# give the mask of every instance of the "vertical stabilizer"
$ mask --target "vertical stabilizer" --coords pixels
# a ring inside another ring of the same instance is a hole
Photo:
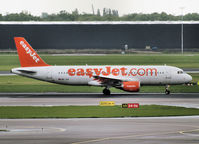
[[[14,38],[17,49],[18,54],[21,66],[22,67],[32,67],[47,66],[51,66],[47,64],[46,64],[36,52],[23,37],[16,37]]]

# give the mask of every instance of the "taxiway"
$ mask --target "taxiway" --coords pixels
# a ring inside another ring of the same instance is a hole
[[[8,132],[0,132],[0,144],[10,144],[14,143],[27,144],[70,144],[112,144],[119,144],[123,143],[128,144],[134,143],[139,144],[191,144],[199,144],[199,116],[194,117],[185,117],[153,118],[130,118],[88,119],[23,119],[19,120],[1,119],[0,122],[1,128],[9,130]]]
[[[72,119],[0,119],[0,144],[11,144],[15,143],[26,144],[97,144],[119,144],[123,143],[128,144],[134,143],[139,144],[152,144],[156,143],[167,144],[199,144],[199,116],[190,116],[188,117],[170,117],[136,118],[94,118]],[[189,107],[199,108],[199,93],[183,93],[167,95],[158,93],[136,93],[132,94],[124,93],[116,93],[108,97],[104,96],[100,93],[27,93],[0,93],[0,106],[20,106],[24,105],[29,106],[49,106],[72,105],[98,105],[100,101],[115,101],[117,105],[124,103],[134,102],[142,104],[148,104],[171,105]]]
[[[103,94],[99,93],[0,93],[0,106],[54,106],[75,105],[99,105],[100,100],[101,101],[115,101],[116,105],[120,105],[123,103],[132,103],[134,102],[139,103],[142,105],[148,105],[152,104],[176,106],[199,108],[199,93],[174,93],[169,95],[165,95],[164,93],[131,93],[114,93],[110,96],[104,96]]]

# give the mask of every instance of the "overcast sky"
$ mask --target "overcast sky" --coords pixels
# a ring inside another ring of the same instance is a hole
[[[0,13],[4,14],[9,13],[18,13],[22,11],[27,11],[34,15],[41,15],[42,12],[53,13],[57,13],[62,10],[65,10],[69,12],[73,11],[76,8],[78,8],[79,12],[83,12],[90,13],[92,12],[92,6],[91,6],[93,3],[95,11],[97,11],[98,7],[101,11],[104,7],[118,10],[120,15],[122,15],[132,13],[142,13],[165,12],[170,14],[179,15],[182,13],[181,7],[185,7],[183,11],[186,15],[186,13],[199,13],[199,0],[0,0]]]

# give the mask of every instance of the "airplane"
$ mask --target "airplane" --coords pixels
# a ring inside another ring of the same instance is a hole
[[[163,65],[164,66],[148,65],[102,65],[94,65],[90,66],[86,65],[64,66],[55,66],[49,65],[42,60],[42,59],[30,45],[23,37],[16,37],[14,38],[19,58],[21,67],[11,69],[11,72],[18,75],[49,82],[58,84],[69,85],[78,85],[97,86],[104,87],[103,92],[104,95],[110,95],[111,93],[110,88],[113,87],[129,92],[138,92],[141,86],[160,85],[165,85],[165,94],[170,94],[169,85],[175,85],[188,84],[192,81],[192,77],[181,69],[173,66],[169,66]]]

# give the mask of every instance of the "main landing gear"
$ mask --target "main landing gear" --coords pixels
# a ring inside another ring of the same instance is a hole
[[[111,93],[109,89],[107,88],[106,87],[103,91],[103,94],[106,95],[110,95]]]
[[[169,86],[170,87],[169,85],[166,85],[165,90],[165,94],[168,95],[170,94]]]

